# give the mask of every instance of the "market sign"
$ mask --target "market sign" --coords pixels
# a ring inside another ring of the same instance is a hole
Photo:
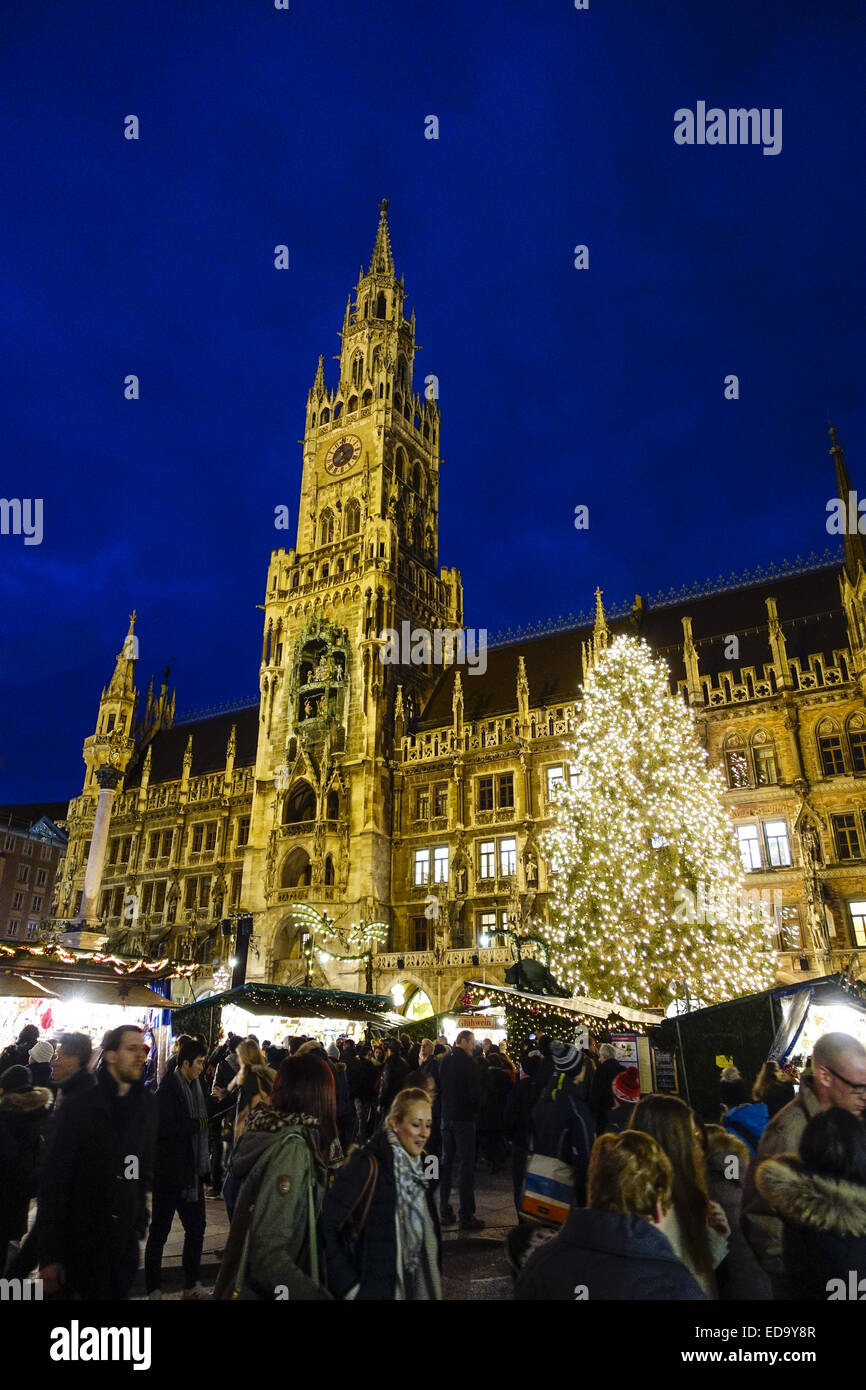
[[[461,1015],[457,1021],[458,1029],[465,1030],[487,1029],[497,1027],[495,1015]]]

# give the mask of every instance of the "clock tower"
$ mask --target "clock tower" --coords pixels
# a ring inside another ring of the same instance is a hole
[[[409,728],[442,670],[430,665],[383,664],[384,630],[400,630],[403,622],[430,630],[463,627],[462,585],[458,571],[438,565],[439,415],[435,377],[426,376],[422,392],[414,390],[415,315],[406,318],[404,284],[396,278],[387,219],[387,201],[383,201],[369,269],[362,271],[344,312],[337,384],[327,385],[322,356],[307,398],[296,548],[272,552],[265,598],[257,772],[256,819],[245,869],[245,901],[264,895],[259,910],[298,898],[336,904],[327,913],[391,919],[392,754],[398,687],[402,717]]]

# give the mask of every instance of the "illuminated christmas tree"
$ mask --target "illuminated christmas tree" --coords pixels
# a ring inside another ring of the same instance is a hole
[[[668,668],[653,657],[644,642],[623,635],[609,642],[599,593],[595,634],[584,658],[589,666],[578,720],[570,745],[570,774],[557,788],[554,825],[545,837],[545,852],[554,875],[553,926],[549,931],[552,972],[576,994],[602,998],[622,1005],[667,1007],[674,996],[687,997],[691,1005],[716,1002],[767,987],[775,979],[775,959],[769,939],[773,918],[744,892],[744,874],[730,816],[723,802],[724,784],[698,741],[692,711],[670,692]]]

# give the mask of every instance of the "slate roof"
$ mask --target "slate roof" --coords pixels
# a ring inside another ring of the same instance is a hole
[[[256,756],[259,708],[257,704],[251,707],[177,725],[171,729],[158,731],[144,750],[136,753],[126,775],[124,785],[128,788],[140,786],[142,765],[148,747],[152,748],[150,785],[182,778],[183,758],[189,737],[193,737],[191,777],[225,768],[226,749],[232,725],[237,726],[237,748],[235,767],[253,766]]]
[[[682,652],[683,637],[682,618],[690,615],[701,676],[717,677],[721,671],[754,667],[758,676],[772,658],[768,637],[766,597],[775,597],[789,658],[797,658],[806,666],[810,653],[821,652],[830,660],[834,651],[849,646],[839,588],[840,565],[833,564],[800,574],[769,577],[743,587],[646,609],[640,631],[656,654],[668,661],[674,689],[686,676]],[[454,675],[460,669],[466,721],[475,722],[515,711],[518,657],[524,656],[532,708],[549,707],[574,700],[582,680],[581,644],[593,636],[591,623],[537,637],[524,638],[487,650],[487,672],[473,675],[469,666],[451,667],[440,679],[425,707],[418,728],[422,731],[451,724]],[[735,661],[725,656],[725,637],[735,634],[739,637],[739,658]],[[636,630],[628,617],[607,622],[612,635]]]

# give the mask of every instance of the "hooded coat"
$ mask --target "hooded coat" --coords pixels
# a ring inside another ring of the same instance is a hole
[[[756,1187],[755,1176],[759,1164],[764,1160],[778,1155],[798,1152],[802,1136],[808,1122],[822,1110],[811,1088],[803,1083],[796,1099],[773,1116],[764,1130],[754,1159],[750,1166],[745,1178],[741,1212],[741,1223],[744,1234],[764,1270],[773,1278],[778,1279],[784,1276],[782,1245],[783,1228],[781,1219],[777,1216]]]
[[[782,1245],[785,1284],[790,1299],[826,1302],[831,1291],[830,1280],[842,1280],[847,1290],[852,1271],[858,1283],[866,1274],[866,1187],[810,1171],[792,1154],[762,1161],[757,1170],[755,1179],[758,1191],[784,1222]]]
[[[30,1199],[35,1193],[36,1174],[41,1152],[43,1133],[53,1097],[49,1088],[35,1087],[26,1091],[5,1093],[0,1099],[0,1260],[5,1254],[5,1244],[26,1232]]]
[[[285,1288],[291,1301],[327,1300],[330,1296],[324,1285],[324,1263],[316,1227],[310,1232],[309,1195],[312,1186],[315,1217],[320,1217],[329,1169],[319,1150],[318,1120],[308,1116],[282,1114],[269,1105],[260,1105],[253,1112],[232,1159],[231,1174],[241,1183],[228,1240],[213,1295],[214,1299],[276,1299],[276,1290]],[[317,1263],[320,1283],[310,1276]]]

